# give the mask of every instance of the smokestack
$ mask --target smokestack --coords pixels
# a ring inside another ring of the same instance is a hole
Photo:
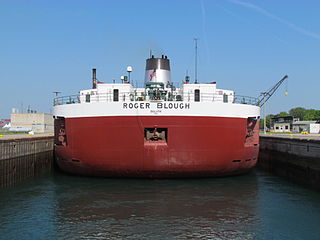
[[[95,89],[96,89],[97,83],[96,74],[96,70],[94,67],[92,70],[92,88]]]
[[[170,62],[167,56],[162,55],[161,58],[155,58],[152,54],[151,58],[147,59],[146,61],[145,82],[145,83],[150,82],[159,82],[164,84],[165,87],[169,83],[171,83],[170,68]]]

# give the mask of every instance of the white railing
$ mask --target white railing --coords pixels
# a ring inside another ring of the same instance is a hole
[[[182,101],[189,102],[218,102],[233,103],[242,104],[257,105],[258,99],[253,97],[244,96],[238,95],[230,95],[215,93],[200,93],[198,99],[194,93],[190,93],[183,95],[181,95],[176,92],[171,93],[171,92],[164,95],[158,94],[160,95],[145,95],[144,93],[130,92],[120,92],[117,97],[112,94],[114,93],[98,93],[78,95],[65,96],[54,98],[53,103],[54,106],[58,105],[69,104],[85,103],[92,102],[113,102],[117,101],[122,102],[147,101],[169,101],[178,102]]]

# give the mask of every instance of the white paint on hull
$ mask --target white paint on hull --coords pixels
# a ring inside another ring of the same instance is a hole
[[[260,107],[252,105],[217,102],[178,102],[160,101],[156,102],[144,101],[136,102],[98,102],[75,104],[56,105],[53,109],[53,115],[56,117],[75,118],[82,117],[116,116],[198,116],[221,117],[243,118],[252,117],[260,117]]]

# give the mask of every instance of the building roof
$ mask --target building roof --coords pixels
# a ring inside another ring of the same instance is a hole
[[[294,125],[302,125],[313,124],[317,122],[318,121],[297,121],[292,124]]]
[[[291,121],[294,117],[290,115],[286,116],[276,116],[272,117],[273,120],[282,119],[291,119]]]
[[[289,115],[290,116],[275,116],[271,118],[273,123],[285,123],[289,122],[291,123],[297,120],[298,120],[300,119],[293,116]]]

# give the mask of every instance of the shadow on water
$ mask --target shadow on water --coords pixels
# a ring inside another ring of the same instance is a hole
[[[59,173],[30,180],[11,189],[0,191],[1,214],[0,229],[1,233],[0,238],[7,239],[113,239],[265,239],[313,239],[320,234],[316,223],[320,221],[320,197],[319,193],[297,187],[277,178],[258,171],[253,171],[248,174],[239,176],[222,178],[160,180],[140,179],[114,179],[79,177]],[[306,222],[301,225],[300,220]]]

